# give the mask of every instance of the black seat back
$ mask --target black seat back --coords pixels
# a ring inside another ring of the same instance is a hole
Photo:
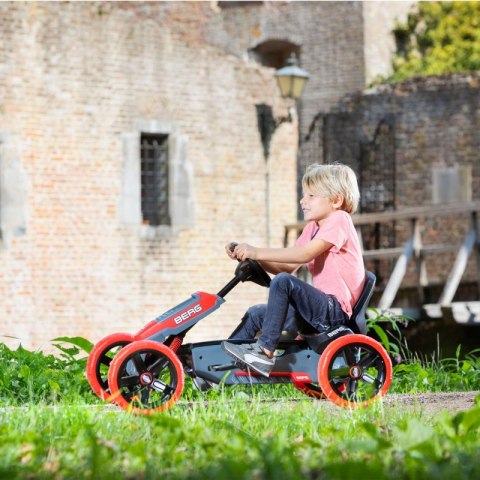
[[[365,283],[361,294],[355,305],[350,319],[347,326],[355,333],[366,334],[367,329],[366,326],[366,310],[373,293],[376,281],[376,277],[371,271],[366,271]]]

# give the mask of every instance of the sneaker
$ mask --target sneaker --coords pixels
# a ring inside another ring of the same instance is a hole
[[[252,344],[235,344],[224,341],[222,344],[222,348],[229,354],[246,366],[258,373],[268,378],[275,362],[275,358],[269,358],[265,353],[262,347],[256,343]]]

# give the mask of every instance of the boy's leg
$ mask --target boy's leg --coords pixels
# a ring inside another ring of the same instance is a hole
[[[264,319],[267,306],[266,304],[259,304],[248,308],[239,325],[235,329],[229,337],[229,339],[246,340],[254,339],[257,333],[261,330]]]
[[[261,331],[265,317],[267,306],[266,304],[259,304],[251,307],[247,310],[240,323],[229,337],[229,339],[242,340],[250,340],[256,337],[257,333]],[[283,329],[290,333],[296,334],[298,329],[295,317],[295,310],[290,306],[287,312],[287,318],[283,327]]]
[[[262,334],[258,340],[259,345],[270,352],[274,351],[278,343],[283,329],[287,311],[290,305],[295,309],[302,318],[320,332],[324,331],[335,325],[345,324],[348,318],[341,308],[335,297],[321,292],[311,285],[289,274],[281,273],[273,278],[270,287],[268,302],[262,329]]]
[[[231,355],[241,362],[259,373],[268,377],[274,365],[274,360],[271,356],[279,341],[290,306],[294,308],[300,315],[304,319],[319,331],[323,331],[334,325],[347,323],[347,315],[342,311],[338,302],[333,296],[322,293],[312,286],[291,275],[284,273],[280,273],[275,276],[270,284],[269,297],[262,328],[262,333],[257,342],[251,345],[237,345],[223,342],[222,347]]]

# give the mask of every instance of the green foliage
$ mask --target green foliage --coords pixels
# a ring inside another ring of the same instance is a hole
[[[368,309],[367,328],[367,332],[376,336],[385,349],[397,362],[401,361],[402,355],[407,356],[408,348],[404,343],[403,337],[400,326],[406,326],[411,322],[416,320],[404,315],[394,315],[389,312],[383,312],[372,307]]]
[[[400,81],[409,77],[418,76],[440,75],[450,73],[480,70],[480,2],[419,2],[414,12],[410,13],[405,24],[397,25],[393,32],[397,43],[397,54],[393,60],[393,74],[387,81]]]
[[[75,478],[79,479],[128,478],[196,479],[213,478],[220,480],[268,479],[404,479],[427,478],[443,480],[480,478],[478,455],[480,448],[480,396],[473,408],[453,415],[446,413],[427,418],[418,407],[406,407],[379,402],[367,408],[352,411],[309,399],[286,385],[219,387],[203,395],[193,388],[189,378],[181,399],[173,409],[150,417],[133,416],[101,402],[91,393],[84,375],[86,353],[92,345],[84,339],[64,337],[54,340],[61,353],[57,356],[28,351],[21,347],[14,351],[0,344],[0,478],[19,479]],[[395,367],[392,392],[480,389],[480,361],[477,350],[461,358],[459,347],[455,358],[427,361],[411,356]],[[378,315],[369,325],[381,328],[391,353],[405,355],[395,318]],[[395,335],[382,326],[390,326]]]
[[[88,340],[78,337],[63,337],[53,340],[61,354],[55,356],[26,350],[21,346],[16,350],[12,350],[0,343],[0,403],[4,405],[23,405],[33,403],[100,403],[99,399],[92,393],[85,377],[86,354],[93,346]],[[390,393],[408,393],[480,390],[480,349],[461,356],[460,345],[454,358],[437,359],[433,353],[431,359],[420,357],[410,352],[399,327],[410,320],[405,317],[392,316],[372,309],[368,324],[369,332],[376,335],[394,361],[393,381],[390,389]],[[303,399],[304,395],[290,385],[266,385],[254,390],[249,385],[225,387],[221,384],[204,395],[193,386],[191,379],[187,377],[182,397],[183,401],[201,401],[205,399],[214,401],[226,395],[233,399],[252,398],[260,401],[282,397],[293,399]]]
[[[58,337],[52,340],[52,342],[58,342],[53,344],[62,351],[67,354],[70,359],[74,358],[82,351],[88,354],[92,349],[94,345],[86,339],[82,337]],[[68,349],[62,347],[62,343],[67,343],[73,346]]]
[[[430,359],[410,351],[399,326],[407,326],[409,322],[415,320],[405,316],[394,315],[372,308],[368,310],[370,315],[367,321],[367,329],[370,334],[375,335],[393,360],[394,365],[392,385],[389,392],[396,393],[406,393],[464,391],[471,391],[480,390],[480,348],[461,356],[461,344],[457,348],[455,358],[438,358],[433,352]]]
[[[470,352],[462,359],[460,355],[460,347],[459,347],[454,358],[437,359],[433,355],[431,360],[425,359],[413,358],[406,362],[395,366],[393,374],[394,380],[392,387],[392,391],[404,393],[460,391],[471,391],[480,390],[480,349]]]
[[[221,480],[260,479],[264,480],[305,479],[342,480],[366,478],[383,479],[442,479],[469,480],[480,476],[479,449],[480,405],[454,415],[445,413],[433,418],[424,416],[421,412],[380,405],[361,410],[329,409],[327,403],[316,404],[309,400],[292,404],[280,401],[273,403],[234,401],[221,398],[210,404],[178,405],[175,409],[150,417],[133,416],[107,408],[63,405],[52,408],[34,405],[27,409],[0,409],[0,478],[18,479],[22,478],[41,479],[59,478],[96,479],[111,478],[214,479]]]
[[[91,401],[96,401],[85,378],[86,356],[78,357],[81,352],[80,348],[74,344],[77,343],[87,348],[89,342],[83,339],[60,338],[55,340],[61,342],[54,345],[62,352],[59,356],[50,355],[39,352],[30,351],[20,346],[15,350],[11,350],[4,344],[0,344],[0,404],[17,405],[32,403],[45,402],[49,403],[61,401],[74,402],[82,398],[82,404],[87,398]],[[73,342],[71,347],[64,346],[64,342]]]

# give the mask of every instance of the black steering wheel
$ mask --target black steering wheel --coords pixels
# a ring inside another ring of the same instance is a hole
[[[262,266],[255,260],[248,259],[241,263],[248,263],[249,266],[253,273],[252,277],[248,279],[248,280],[258,284],[258,285],[263,286],[268,288],[270,286],[271,278]]]
[[[261,265],[256,261],[251,259],[247,259],[243,261],[238,260],[240,261],[235,271],[235,276],[241,279],[242,282],[251,281],[259,285],[267,288],[270,286],[271,278]],[[232,241],[229,246],[229,250],[233,251],[238,244]]]

